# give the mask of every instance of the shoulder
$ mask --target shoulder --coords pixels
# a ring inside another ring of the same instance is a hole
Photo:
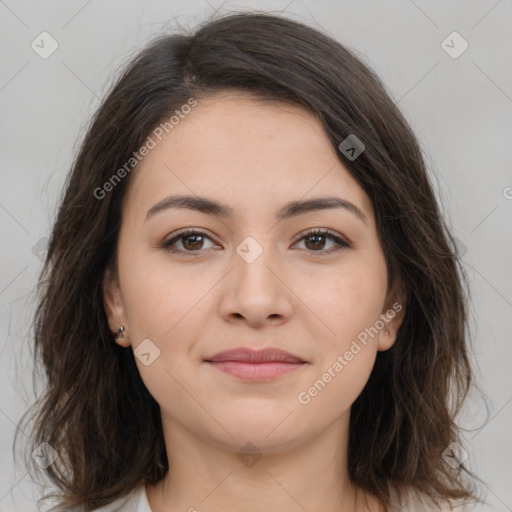
[[[452,502],[444,501],[436,505],[432,499],[422,492],[410,490],[400,500],[395,492],[391,492],[392,504],[388,510],[388,512],[450,512],[454,510],[458,510],[468,512],[475,510],[471,504],[462,502]],[[459,507],[464,506],[464,508]]]
[[[149,506],[145,489],[145,484],[144,482],[140,484],[126,495],[103,507],[97,508],[92,512],[152,512]]]

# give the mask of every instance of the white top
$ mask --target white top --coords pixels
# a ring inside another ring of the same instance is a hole
[[[95,510],[95,512],[152,512],[148,500],[146,492],[145,483],[142,483],[127,495],[117,500],[106,506]],[[388,512],[432,512],[436,509],[423,498],[420,496],[405,502],[403,506],[397,504],[390,507]],[[440,512],[450,510],[449,505],[444,505]]]
[[[145,481],[127,495],[118,499],[106,506],[97,509],[93,512],[152,512],[148,500],[145,485]]]

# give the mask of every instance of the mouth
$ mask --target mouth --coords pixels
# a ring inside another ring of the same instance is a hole
[[[304,366],[307,362],[299,357],[276,348],[271,348],[260,350],[255,350],[243,347],[219,353],[209,358],[204,361],[222,372],[241,379],[251,381],[261,381],[270,380],[292,372]]]

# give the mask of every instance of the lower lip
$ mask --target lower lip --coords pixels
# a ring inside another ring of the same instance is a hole
[[[254,381],[268,380],[294,371],[303,366],[303,363],[272,362],[262,363],[250,363],[238,361],[217,361],[208,363],[223,372],[242,379]]]

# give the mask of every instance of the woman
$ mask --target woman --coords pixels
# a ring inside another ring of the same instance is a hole
[[[96,113],[71,171],[51,239],[41,280],[35,344],[48,378],[48,389],[34,416],[33,445],[39,448],[39,462],[60,491],[57,510],[192,511],[320,510],[403,511],[436,510],[473,499],[454,420],[472,380],[466,345],[466,308],[459,264],[434,196],[416,137],[374,73],[338,42],[303,24],[273,15],[241,13],[210,21],[191,35],[161,36],[133,60]]]

